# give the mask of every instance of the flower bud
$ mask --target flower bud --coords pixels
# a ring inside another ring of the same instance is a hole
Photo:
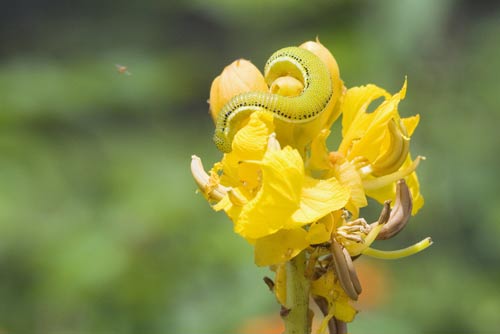
[[[284,76],[276,79],[271,85],[270,89],[271,93],[280,95],[285,96],[291,96],[289,97],[297,96],[301,94],[304,88],[304,86],[302,82],[291,76]]]
[[[343,92],[343,83],[340,77],[339,68],[337,63],[335,59],[328,49],[321,44],[317,38],[316,41],[308,41],[299,46],[311,52],[320,58],[327,67],[330,73],[331,78],[333,87],[332,108]],[[337,107],[338,110],[331,117],[332,123],[339,115],[340,111]]]
[[[328,70],[329,70],[334,84],[339,82],[340,78],[339,77],[339,70],[338,65],[335,59],[328,49],[321,44],[317,38],[316,42],[312,41],[308,41],[299,46],[301,48],[306,49],[314,54],[320,58],[327,66]],[[333,89],[338,88],[337,86]]]
[[[215,78],[211,86],[209,103],[211,116],[215,121],[219,112],[226,103],[233,97],[239,94],[252,91],[268,91],[268,88],[263,76],[257,68],[250,62],[243,59],[239,59],[227,66],[219,76]]]

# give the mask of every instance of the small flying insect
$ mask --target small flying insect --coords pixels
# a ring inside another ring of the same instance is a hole
[[[115,64],[116,70],[117,68],[118,73],[130,76],[132,74],[127,70],[129,69],[125,66],[117,64]]]

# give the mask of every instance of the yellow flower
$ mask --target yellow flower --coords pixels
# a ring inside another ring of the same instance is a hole
[[[305,122],[291,122],[273,117],[273,113],[253,110],[246,104],[236,127],[224,124],[225,130],[231,130],[231,150],[206,173],[199,157],[192,156],[191,169],[200,191],[216,211],[224,211],[233,223],[234,231],[254,246],[255,263],[259,266],[271,266],[276,273],[276,283],[270,283],[279,302],[287,306],[288,286],[288,264],[301,261],[305,268],[300,277],[310,282],[310,293],[318,303],[325,316],[322,326],[323,330],[331,319],[346,322],[352,321],[357,312],[350,302],[357,299],[362,290],[353,263],[354,258],[363,255],[386,259],[399,258],[417,253],[431,245],[430,237],[407,248],[395,251],[381,251],[370,247],[375,240],[387,239],[400,232],[412,214],[416,213],[424,203],[418,179],[415,171],[423,157],[411,158],[410,149],[411,137],[419,121],[419,115],[402,118],[397,107],[406,94],[406,79],[400,91],[392,95],[383,89],[372,84],[345,89],[335,57],[318,41],[310,41],[299,46],[315,54],[326,66],[317,66],[323,71],[328,70],[334,94],[316,119]],[[248,61],[238,60],[227,67],[212,83],[209,102],[211,114],[215,121],[219,112],[233,97],[246,92],[260,91],[291,97],[300,95],[306,85],[298,76],[286,71],[266,84],[263,75]],[[364,218],[359,218],[360,209],[368,204],[367,196],[384,204],[379,220],[369,225]],[[336,151],[331,152],[327,146],[331,125],[342,115],[342,138]],[[369,108],[378,99],[383,101],[375,108]],[[326,72],[315,72],[327,79]],[[236,117],[226,113],[225,118]]]
[[[337,151],[330,156],[333,164],[343,164],[347,162],[356,169],[361,178],[365,194],[377,200],[381,203],[389,199],[394,201],[397,181],[402,178],[406,179],[413,197],[413,215],[423,206],[424,201],[419,189],[419,183],[415,171],[422,157],[412,160],[409,150],[410,138],[419,122],[419,115],[406,118],[401,118],[398,111],[398,104],[406,96],[406,80],[401,90],[393,95],[374,85],[355,87],[347,90],[342,103],[342,140]],[[372,112],[367,111],[368,107],[378,98],[384,98],[383,102]],[[354,206],[364,206],[360,195],[358,200],[354,200]]]

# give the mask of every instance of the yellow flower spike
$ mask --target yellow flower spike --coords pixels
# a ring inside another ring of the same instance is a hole
[[[268,91],[268,87],[261,72],[250,62],[247,60],[239,59],[227,66],[219,76],[215,78],[211,86],[209,103],[211,116],[216,121],[218,113],[227,102],[233,97],[239,94],[252,91]]]
[[[214,142],[225,155],[207,174],[198,157],[192,157],[193,178],[215,211],[223,210],[234,223],[234,231],[254,246],[255,263],[260,266],[270,265],[276,274],[273,290],[282,308],[287,333],[308,331],[309,298],[313,297],[325,317],[319,331],[330,329],[347,333],[346,323],[353,320],[357,312],[350,304],[361,292],[361,286],[352,261],[352,256],[366,255],[386,259],[396,259],[417,253],[433,244],[429,238],[402,250],[384,251],[370,248],[374,240],[388,238],[398,233],[408,220],[423,204],[419,182],[415,171],[423,157],[412,160],[409,150],[410,138],[419,122],[419,115],[402,119],[397,108],[406,95],[406,79],[399,93],[392,94],[372,84],[346,90],[340,77],[337,63],[331,53],[317,41],[304,43],[299,47],[284,48],[273,54],[265,66],[266,79],[249,61],[240,60],[231,64],[213,81],[210,93],[210,113],[217,120]],[[367,205],[367,196],[385,204],[378,221],[372,224],[359,217],[359,209]],[[336,152],[329,152],[326,144],[332,123],[342,113],[342,140]],[[407,183],[406,194],[396,197],[396,182]]]
[[[410,256],[420,252],[424,250],[433,244],[432,240],[429,236],[421,241],[413,245],[403,249],[392,251],[386,251],[374,249],[369,247],[364,250],[361,254],[376,258],[381,259],[389,260],[398,259]]]

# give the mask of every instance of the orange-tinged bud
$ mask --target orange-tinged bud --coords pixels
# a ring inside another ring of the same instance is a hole
[[[335,103],[343,92],[343,83],[340,77],[339,68],[337,63],[335,59],[328,49],[321,44],[317,38],[316,41],[308,41],[299,46],[311,52],[317,56],[326,64],[331,76],[333,87],[333,95],[332,100]],[[338,112],[332,117],[332,121],[338,117]]]
[[[260,72],[249,60],[239,59],[227,66],[219,76],[215,78],[211,86],[209,103],[210,105],[210,112],[215,122],[216,119],[219,112],[226,103],[233,97],[239,94],[251,91],[268,91],[268,87],[263,76]]]
[[[308,41],[299,46],[311,52],[320,58],[327,66],[330,72],[332,79],[334,83],[340,80],[339,71],[338,65],[335,59],[328,49],[325,47],[317,40],[316,42],[312,41]]]

